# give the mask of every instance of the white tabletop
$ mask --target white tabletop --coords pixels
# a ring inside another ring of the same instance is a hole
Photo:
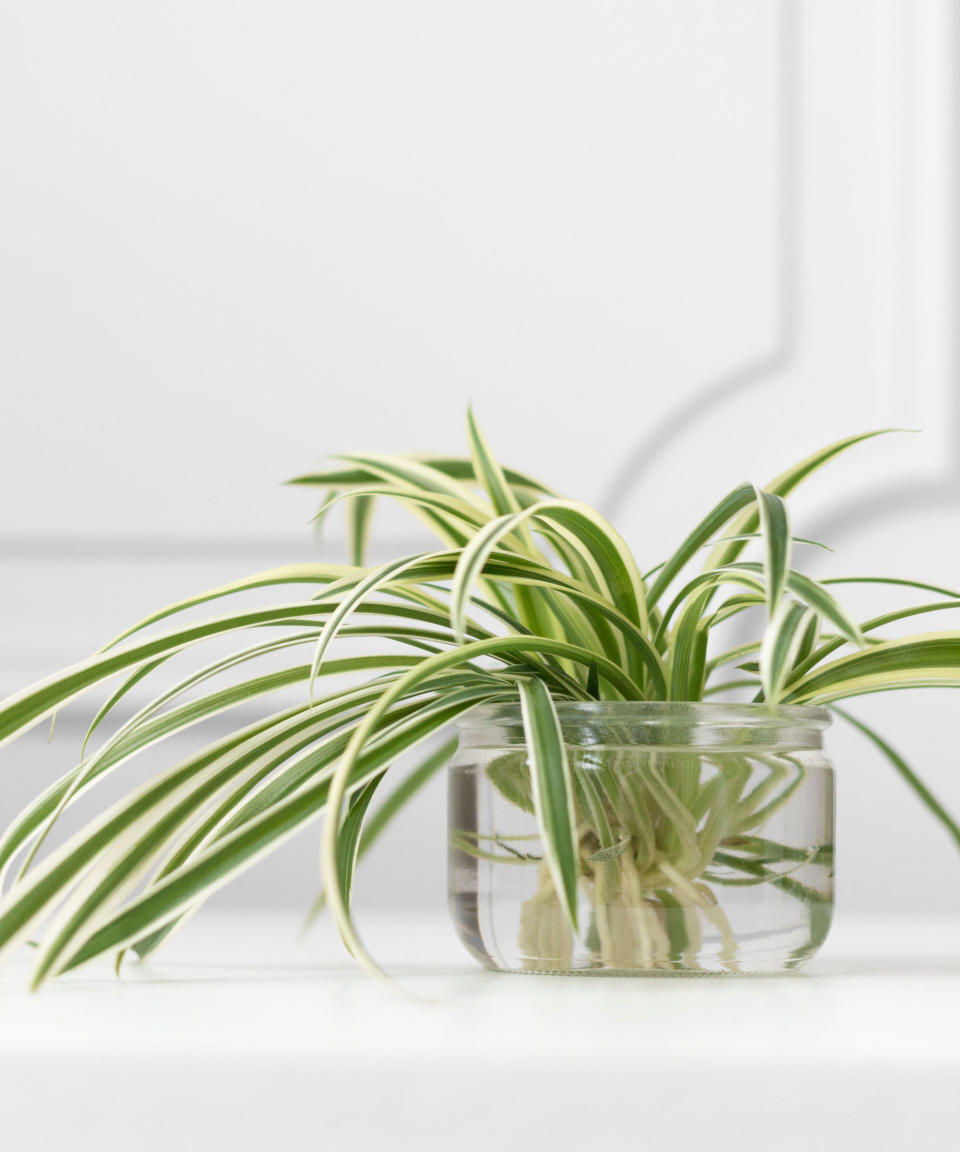
[[[823,952],[803,973],[783,977],[609,980],[497,975],[476,968],[441,917],[371,915],[360,921],[366,938],[408,992],[373,982],[355,971],[325,927],[301,945],[294,915],[226,914],[210,910],[195,918],[149,966],[130,966],[118,983],[108,965],[72,975],[35,997],[23,992],[29,955],[0,970],[0,1148],[237,1150],[362,1149],[567,1149],[609,1146],[637,1148],[901,1149],[922,1146],[955,1147],[960,1123],[960,922],[840,920]]]

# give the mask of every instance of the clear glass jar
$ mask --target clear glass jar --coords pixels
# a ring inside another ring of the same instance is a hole
[[[539,841],[519,707],[506,705],[477,708],[460,722],[460,746],[449,770],[449,897],[456,930],[469,951],[487,967],[503,971],[598,974],[761,973],[798,968],[818,950],[829,929],[833,904],[834,771],[821,746],[830,715],[822,708],[688,703],[599,702],[558,704],[573,777],[580,853],[579,936],[574,935],[560,905]]]

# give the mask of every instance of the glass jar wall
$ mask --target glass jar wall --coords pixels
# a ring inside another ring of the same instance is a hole
[[[828,932],[833,904],[834,773],[822,750],[822,733],[830,718],[825,709],[755,705],[614,702],[558,705],[573,781],[579,847],[578,934],[574,934],[561,905],[539,838],[519,708],[507,705],[477,709],[461,722],[459,750],[449,770],[449,896],[456,929],[467,947],[485,966],[504,971],[601,974],[735,973],[780,971],[798,967],[816,951]]]

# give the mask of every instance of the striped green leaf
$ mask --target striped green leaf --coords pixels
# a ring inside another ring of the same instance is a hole
[[[372,471],[359,467],[341,467],[306,473],[287,481],[288,485],[332,488],[364,485],[378,477]],[[425,466],[452,480],[471,481],[475,479],[475,468],[473,459],[462,457],[408,455],[392,458],[411,461]],[[538,480],[513,468],[503,467],[503,474],[516,495],[520,492],[528,492],[537,496],[541,495],[554,496],[555,492]]]
[[[374,501],[373,497],[365,495],[354,495],[349,507],[348,523],[348,546],[351,563],[359,567],[364,565],[370,539]]]
[[[260,626],[295,625],[303,619],[322,618],[334,611],[332,604],[323,602],[309,601],[248,610],[204,621],[146,639],[127,647],[106,651],[43,680],[0,703],[0,744],[7,742],[53,713],[56,709],[112,676],[153,661],[159,656],[181,652],[207,639]],[[429,610],[400,605],[364,603],[354,608],[357,612],[417,620],[432,625],[447,625],[448,617]],[[351,575],[349,584],[356,584],[356,577]]]
[[[960,632],[945,632],[909,636],[883,642],[813,669],[793,684],[785,696],[788,702],[822,704],[855,696],[894,689],[933,686],[954,687],[960,685]]]
[[[468,438],[475,475],[488,497],[495,514],[500,515],[512,514],[520,511],[520,506],[502,468],[493,453],[479,426],[472,408],[468,408],[467,419]]]
[[[456,735],[442,743],[400,781],[364,822],[359,841],[357,856],[358,860],[365,856],[403,808],[439,771],[448,765],[457,749],[458,741]],[[304,926],[306,931],[326,905],[326,894],[322,890],[307,915]],[[142,954],[138,945],[138,954]]]
[[[918,581],[875,577],[814,580],[792,567],[792,538],[784,498],[810,473],[874,432],[828,446],[760,488],[741,484],[716,504],[670,557],[643,577],[625,540],[593,508],[559,497],[532,476],[500,465],[471,410],[467,418],[468,457],[348,453],[331,467],[292,481],[326,489],[321,515],[345,500],[352,565],[306,564],[274,568],[178,601],[137,622],[99,652],[0,703],[0,743],[10,740],[88,691],[100,690],[78,763],[39,795],[0,837],[0,949],[8,949],[43,923],[36,951],[35,984],[117,948],[151,954],[220,886],[322,816],[322,865],[329,907],[347,946],[368,970],[377,971],[352,921],[351,892],[357,860],[413,794],[448,760],[453,744],[434,746],[444,728],[478,703],[519,701],[527,752],[496,757],[488,776],[504,801],[536,816],[543,857],[498,835],[494,845],[462,832],[463,851],[539,871],[538,897],[524,909],[525,932],[547,934],[554,958],[569,953],[580,899],[595,900],[584,947],[608,947],[614,920],[600,909],[624,900],[658,911],[638,934],[639,953],[653,963],[658,949],[675,963],[697,952],[702,916],[721,934],[726,957],[736,953],[732,931],[703,883],[774,886],[807,906],[817,940],[830,920],[825,897],[781,870],[810,862],[801,850],[755,834],[788,801],[804,777],[801,763],[773,756],[759,781],[746,758],[728,755],[713,773],[681,748],[653,753],[648,774],[621,771],[615,752],[599,747],[574,771],[567,758],[557,701],[696,701],[745,687],[767,702],[831,703],[870,692],[928,685],[960,685],[960,633],[942,632],[891,639],[882,630],[900,620],[960,606],[960,594]],[[45,843],[64,813],[122,765],[163,741],[293,686],[304,693],[300,702],[238,728],[135,787],[58,846]],[[412,512],[441,539],[442,550],[365,567],[371,510],[384,499]],[[941,598],[857,622],[834,596],[831,586],[858,582],[927,591]],[[875,744],[959,844],[960,828],[903,758],[863,723],[850,719]],[[432,748],[391,792],[382,781],[398,755]],[[235,649],[170,675],[181,659],[227,640]],[[334,660],[333,646],[352,642],[383,644],[380,654]],[[759,626],[708,659],[719,628]],[[351,683],[312,701],[315,677],[342,674]],[[709,547],[706,570],[675,588],[688,564]],[[179,617],[224,599],[231,609],[209,619]],[[755,539],[764,546],[761,563],[738,559]],[[292,657],[304,643],[315,646],[309,665]],[[259,674],[237,671],[263,659],[273,663]],[[262,605],[269,588],[292,601]],[[736,680],[733,667],[758,673]],[[148,703],[129,706],[145,690]]]
[[[791,539],[787,509],[784,501],[776,494],[756,489],[756,497],[762,535],[765,549],[764,570],[767,587],[767,603],[769,615],[773,616],[783,594],[790,567],[791,551]]]
[[[351,797],[346,817],[341,825],[337,846],[338,882],[348,910],[351,902],[353,880],[358,854],[361,834],[366,813],[377,789],[384,778],[384,772],[378,776],[374,776]]]
[[[797,660],[811,621],[816,622],[816,617],[809,608],[792,599],[783,599],[778,605],[765,632],[760,650],[759,664],[760,676],[765,700],[772,705],[778,702],[785,683]]]
[[[940,601],[911,606],[890,612],[884,613],[865,622],[860,627],[861,633],[867,636],[874,631],[889,624],[920,615],[947,610],[960,608],[960,599]],[[798,679],[820,663],[848,642],[845,636],[841,635],[825,640],[823,644],[806,654],[797,666],[792,679]]]
[[[311,694],[325,654],[344,624],[356,609],[381,589],[389,585],[404,573],[430,560],[432,556],[428,554],[406,557],[375,568],[357,582],[352,590],[338,597],[338,601],[324,624],[318,639],[311,667],[310,682]],[[466,622],[464,622],[461,636],[465,633]],[[329,589],[325,595],[329,597]]]
[[[578,931],[577,890],[579,871],[579,858],[573,783],[560,721],[549,693],[541,682],[530,680],[519,683],[523,723],[534,805],[545,855],[558,896],[574,931]]]
[[[781,497],[786,497],[801,483],[838,456],[853,447],[881,435],[888,434],[896,429],[881,429],[847,437],[823,447],[776,477],[764,486],[765,491]],[[705,565],[705,569],[714,569],[733,563],[743,550],[744,543],[738,542],[731,544],[720,544],[710,553]],[[755,507],[747,507],[732,520],[730,534],[735,536],[755,532],[759,525],[759,515]]]
[[[476,533],[462,551],[454,574],[451,615],[455,630],[462,634],[466,609],[476,582],[484,575],[493,576],[496,570],[488,563],[498,544],[530,522],[561,531],[570,545],[595,575],[595,586],[598,594],[607,599],[636,627],[643,628],[646,611],[642,578],[624,542],[607,523],[586,506],[566,501],[542,501],[520,512],[497,517]],[[629,646],[625,657],[636,675],[639,655]]]
[[[81,893],[83,901],[71,914],[52,941],[46,943],[35,974],[35,983],[112,948],[127,947],[174,915],[209,895],[235,874],[324,812],[332,775],[326,771],[306,786],[298,787],[258,814],[149,887],[123,911],[116,911],[100,931],[83,941],[84,927],[98,923],[100,909],[111,909],[111,897],[124,880],[141,867],[145,857],[156,856],[173,823],[171,812],[162,810],[160,819],[153,819],[147,831],[109,862],[107,871]],[[490,689],[477,689],[449,695],[440,707],[414,713],[390,738],[371,743],[346,785],[345,796],[364,786],[401,752],[412,748],[482,699],[490,697]],[[216,781],[208,774],[184,796],[175,799],[193,810]],[[0,904],[0,947],[9,923],[23,917],[22,899],[5,912]],[[239,771],[235,758],[218,772]],[[27,902],[29,910],[36,906],[36,898]]]
[[[686,538],[674,554],[662,565],[649,593],[649,604],[656,604],[682,570],[691,559],[746,507],[755,504],[756,492],[751,484],[741,484],[718,503]],[[707,563],[709,569],[722,567],[720,563]]]
[[[823,584],[794,570],[786,573],[785,586],[795,596],[816,612],[821,619],[833,625],[850,643],[862,644],[864,640],[862,630],[857,622],[830,593]],[[760,572],[761,566],[748,562],[739,562],[728,566],[728,570],[737,570]]]
[[[238,829],[131,901],[61,960],[60,970],[67,971],[105,953],[128,946],[208,896],[329,809],[330,782],[325,779],[299,790],[246,825]],[[458,710],[470,709],[480,697],[478,693],[471,701],[453,703],[445,716],[434,716],[419,729],[406,735],[405,746],[412,747],[426,739],[456,716]],[[345,791],[352,793],[382,771],[383,752],[358,758]],[[361,958],[366,955],[357,940],[354,954]],[[390,752],[391,758],[399,754],[399,749]],[[332,884],[331,888],[339,892],[339,884]]]

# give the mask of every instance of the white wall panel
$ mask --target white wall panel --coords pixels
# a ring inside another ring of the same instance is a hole
[[[283,533],[300,522],[277,481],[329,451],[349,447],[448,449],[460,445],[463,407],[473,395],[507,456],[521,456],[564,486],[595,496],[610,458],[628,447],[635,432],[716,367],[757,355],[770,343],[776,307],[780,7],[765,0],[689,0],[679,5],[633,0],[502,0],[457,4],[437,0],[283,3],[70,4],[41,1],[0,12],[0,180],[4,199],[0,291],[5,327],[0,366],[9,391],[0,437],[0,483],[19,492],[1,511],[7,533]]]

